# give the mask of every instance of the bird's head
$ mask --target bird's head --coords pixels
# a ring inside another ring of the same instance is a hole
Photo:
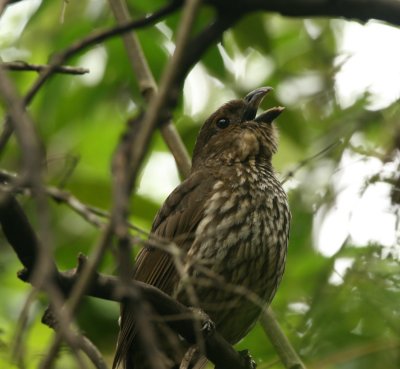
[[[277,151],[277,136],[273,121],[285,109],[281,107],[274,107],[257,116],[257,111],[260,104],[265,95],[273,89],[270,87],[262,87],[251,92],[242,99],[232,100],[222,106],[212,114],[206,121],[201,129],[197,139],[193,154],[193,170],[202,165],[230,165],[236,162],[244,162],[252,159],[270,161],[272,156]]]

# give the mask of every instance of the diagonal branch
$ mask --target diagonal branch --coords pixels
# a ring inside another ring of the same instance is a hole
[[[204,51],[206,49],[219,38],[223,31],[234,23],[236,19],[234,16],[228,19],[220,18],[207,28],[197,37],[196,41],[188,45],[189,50],[185,54],[185,58],[178,69],[182,73],[176,82],[179,85],[179,79],[183,81],[187,72],[193,63],[199,59]],[[155,81],[147,65],[138,41],[134,34],[125,34],[124,41],[133,69],[138,77],[140,86],[142,86],[142,91],[146,97],[154,96],[156,89]],[[275,347],[282,361],[287,368],[295,368],[293,363],[301,365],[300,369],[304,367],[290,343],[284,335],[278,323],[272,314],[266,313],[262,321],[263,327],[269,327],[268,335]],[[123,1],[109,1],[116,17],[119,22],[125,22],[129,20],[129,16],[125,7]],[[171,120],[161,126],[161,131],[167,144],[169,139],[164,134],[163,128],[169,126],[174,129]],[[287,355],[285,350],[281,350],[282,345],[278,344],[282,341],[286,342]],[[181,168],[179,160],[181,156],[173,154],[176,160],[179,168]],[[190,167],[190,161],[186,160],[186,166]],[[298,361],[291,360],[294,356]],[[172,148],[176,142],[172,141]],[[289,354],[289,359],[286,358]]]
[[[42,72],[50,67],[48,65],[44,65],[32,64],[22,61],[14,61],[10,62],[4,62],[0,64],[4,69],[12,71],[27,71]],[[55,68],[54,72],[57,73],[67,74],[78,75],[89,73],[89,69],[79,67],[65,66],[59,66]]]
[[[264,331],[267,335],[270,341],[273,345],[281,360],[285,368],[290,369],[306,369],[304,364],[298,355],[282,330],[277,321],[271,309],[269,308],[262,313],[260,320],[260,323]]]
[[[36,207],[39,223],[39,231],[41,242],[34,243],[36,250],[30,262],[34,267],[30,271],[32,274],[31,278],[39,288],[46,290],[52,305],[56,307],[58,316],[62,322],[66,312],[59,311],[63,302],[63,297],[51,278],[54,272],[54,263],[50,247],[51,243],[51,238],[49,222],[49,212],[47,200],[43,190],[42,181],[42,161],[43,154],[41,148],[41,143],[34,128],[34,125],[26,111],[23,101],[18,95],[14,85],[4,70],[0,67],[0,93],[8,109],[10,118],[15,128],[18,142],[21,148],[23,159],[23,170],[22,183],[28,183],[32,186],[32,190],[36,201]],[[60,324],[60,334],[67,342],[71,348],[78,363],[80,368],[85,368],[85,364],[78,349],[71,330],[65,324]],[[12,207],[13,201],[11,193],[0,192],[1,207],[18,212],[17,208]],[[12,237],[20,238],[20,234],[12,234]],[[19,228],[14,228],[13,233],[19,233]],[[5,217],[4,222],[10,222],[9,218]]]
[[[176,49],[170,61],[166,67],[161,80],[158,94],[151,100],[140,127],[131,146],[130,159],[130,177],[129,184],[132,188],[134,184],[141,164],[150,141],[151,136],[157,124],[164,120],[168,115],[165,110],[171,98],[176,101],[178,84],[174,83],[181,67],[182,61],[187,53],[187,48],[189,41],[190,32],[193,25],[196,13],[201,1],[199,0],[187,0],[182,17],[181,25],[178,30],[177,36]]]
[[[72,45],[54,58],[48,69],[41,73],[39,77],[27,94],[24,99],[19,110],[23,112],[23,107],[29,103],[43,84],[66,59],[88,46],[102,41],[107,38],[119,33],[126,32],[130,29],[141,27],[149,24],[157,19],[174,10],[179,6],[179,1],[169,3],[166,7],[157,12],[153,15],[130,24],[115,28],[108,32],[96,33],[87,38]],[[87,286],[101,259],[106,249],[109,245],[114,231],[114,227],[113,218],[104,230],[100,241],[94,250],[86,266],[82,272],[81,277],[74,287],[69,300],[67,302],[66,306],[62,311],[63,316],[62,323],[62,328],[68,327],[74,313],[85,291]],[[43,369],[50,367],[57,354],[64,332],[58,331],[50,348],[49,353],[42,362],[40,367]],[[2,134],[0,141],[3,147],[12,133],[12,127],[10,124],[10,119],[7,119],[5,129]],[[28,170],[30,169],[35,173],[40,173],[40,171],[35,172],[27,165]]]
[[[137,302],[138,291],[152,306],[156,312],[165,318],[170,327],[184,337],[189,343],[194,342],[197,332],[194,324],[199,318],[193,315],[193,310],[186,307],[156,288],[133,280],[123,296],[120,292],[120,278],[95,273],[85,291],[86,295],[114,301],[127,301]],[[17,254],[25,268],[19,274],[19,278],[30,283],[36,283],[30,277],[32,265],[26,257],[27,253],[34,256],[37,252],[37,238],[28,220],[16,200],[12,196],[8,205],[0,204],[0,220],[5,236]],[[235,368],[240,369],[247,369],[243,359],[217,332],[208,332],[204,337],[207,357],[221,369]],[[78,260],[78,266],[75,270],[60,273],[56,267],[51,278],[64,295],[70,294],[80,282],[82,273],[86,268],[87,259],[81,255]],[[17,228],[25,237],[17,238],[12,237]]]
[[[51,62],[48,66],[39,76],[28,91],[23,100],[24,104],[28,105],[43,85],[57,70],[57,69],[71,57],[91,46],[93,46],[110,38],[130,31],[134,29],[142,28],[152,24],[162,18],[176,10],[181,5],[181,0],[176,0],[170,2],[163,8],[145,17],[128,23],[123,25],[102,31],[98,31],[74,43],[60,53],[54,55]],[[4,123],[4,127],[0,137],[0,151],[3,149],[13,132],[13,128],[10,121],[9,117],[7,117]]]
[[[72,56],[88,48],[88,47],[96,45],[114,36],[123,34],[132,30],[142,28],[150,25],[174,11],[179,7],[180,1],[170,1],[165,7],[143,18],[132,21],[126,24],[108,29],[104,31],[95,32],[81,40],[79,40],[60,53],[55,55],[48,69],[43,73],[39,77],[28,92],[25,98],[26,103],[28,104],[36,94],[37,92],[48,78],[53,74],[56,68],[62,64]]]
[[[123,35],[123,39],[128,57],[134,73],[137,77],[140,90],[142,94],[148,103],[157,94],[157,86],[146,60],[141,46],[137,36],[133,33]],[[189,176],[191,165],[190,157],[171,119],[169,119],[159,127],[164,140],[174,157],[178,168],[181,174],[185,177]],[[118,0],[114,1],[110,1],[110,5],[119,24],[123,24],[130,21],[129,13],[124,0]]]

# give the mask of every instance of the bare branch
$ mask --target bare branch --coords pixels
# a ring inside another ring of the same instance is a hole
[[[122,296],[119,292],[120,288],[120,282],[119,278],[96,273],[87,291],[87,295],[104,299],[121,302],[131,298],[136,303],[138,298],[137,293],[139,291],[143,298],[150,303],[155,311],[162,316],[164,321],[173,329],[181,335],[190,343],[196,343],[195,338],[197,333],[193,323],[199,318],[193,315],[193,310],[186,307],[153,286],[137,281],[132,281],[129,289],[126,295]],[[206,353],[208,358],[221,369],[228,368],[246,368],[241,357],[216,331],[209,336],[204,337],[206,344]],[[72,288],[75,283],[79,280],[80,275],[72,272],[65,272],[58,275],[58,280],[60,284],[66,292]],[[20,273],[20,278],[24,280],[24,273]]]
[[[153,23],[174,11],[180,6],[180,0],[170,2],[163,8],[142,19],[136,20],[123,25],[102,31],[98,31],[74,43],[62,52],[55,54],[50,64],[47,69],[43,70],[37,79],[33,84],[23,99],[24,105],[28,105],[49,77],[51,77],[62,64],[72,56],[80,52],[89,47],[97,44],[117,35],[119,35],[132,30],[145,27]],[[2,130],[0,137],[0,151],[3,149],[13,132],[13,128],[10,121],[9,116],[5,119],[3,131]]]
[[[282,330],[278,323],[274,315],[270,309],[266,309],[262,314],[260,320],[261,325],[268,337],[270,341],[273,345],[281,360],[283,364],[286,369],[307,369]]]
[[[11,62],[4,62],[0,64],[4,69],[12,71],[29,71],[42,72],[45,70],[51,68],[47,65],[32,64],[22,61],[13,61]],[[65,66],[57,66],[53,72],[56,73],[78,75],[89,73],[89,69],[79,67]]]
[[[322,0],[285,0],[287,1],[273,0],[268,1],[260,0],[250,0],[241,5],[250,10],[261,10],[277,12],[284,16],[297,17],[337,17],[349,19],[354,19],[365,22],[371,19],[375,19],[385,21],[393,24],[400,25],[400,3],[396,0],[342,0],[338,1]]]
[[[14,332],[14,335],[12,349],[12,359],[18,364],[19,368],[25,368],[26,364],[24,359],[26,354],[24,345],[23,344],[23,340],[26,330],[28,326],[29,316],[29,312],[31,307],[33,303],[36,299],[38,294],[38,289],[32,289],[28,295],[19,316],[17,326]]]
[[[140,88],[142,94],[148,102],[154,97],[157,92],[157,86],[143,53],[140,43],[137,37],[134,33],[126,33],[123,37],[128,57],[131,63],[133,72],[137,77]],[[185,177],[189,176],[191,165],[190,157],[171,119],[169,119],[159,127],[165,141],[174,157],[180,173]],[[110,1],[110,5],[119,24],[123,24],[130,21],[130,17],[126,7],[126,3],[122,0]]]
[[[35,131],[33,123],[27,113],[22,99],[18,95],[14,85],[4,70],[0,67],[0,93],[9,111],[9,115],[16,131],[16,135],[21,148],[24,161],[22,183],[29,183],[35,196],[39,226],[40,243],[33,231],[25,228],[31,234],[24,234],[32,239],[32,247],[29,253],[28,260],[22,246],[17,252],[18,256],[22,256],[30,265],[31,278],[39,288],[46,290],[52,304],[58,308],[63,304],[63,298],[52,280],[56,268],[52,256],[50,247],[51,241],[48,203],[43,191],[42,180],[42,163],[43,154],[41,148],[41,143]],[[0,208],[4,233],[8,232],[9,236],[18,241],[23,241],[24,231],[19,229],[7,215],[7,214],[16,219],[21,218],[25,223],[29,223],[10,193],[1,192]],[[75,342],[71,337],[71,333],[68,326],[62,324],[60,332],[72,349],[81,368],[84,368],[84,364],[76,348]],[[64,322],[64,312],[60,310],[59,315]],[[5,224],[10,226],[8,230],[4,229]],[[40,264],[40,268],[35,267]]]
[[[50,299],[52,305],[56,307],[57,316],[62,323],[60,326],[62,336],[71,347],[81,368],[85,368],[85,364],[82,360],[78,351],[76,336],[64,323],[65,316],[65,312],[61,310],[64,299],[60,292],[57,280],[57,269],[54,262],[50,257],[50,253],[48,256],[47,264],[51,264],[46,268],[46,263],[40,264],[42,268],[37,268],[38,262],[43,260],[43,248],[30,225],[28,219],[16,200],[12,196],[8,196],[0,205],[0,221],[5,235],[22,263],[25,267],[25,278],[30,280],[36,287],[46,290]]]
[[[114,301],[126,301],[127,297],[133,303],[138,303],[138,290],[144,299],[150,303],[157,313],[163,316],[169,325],[190,343],[194,343],[197,332],[194,323],[198,320],[193,315],[193,310],[189,309],[156,288],[133,280],[123,295],[120,292],[120,278],[93,273],[85,291],[87,295]],[[0,220],[4,233],[25,267],[19,274],[19,278],[27,282],[35,283],[35,280],[30,278],[32,265],[25,256],[21,257],[21,253],[35,255],[37,239],[28,221],[16,200],[12,197],[8,206],[0,205]],[[207,357],[221,369],[234,368],[245,368],[243,360],[221,336],[216,332],[204,337]],[[78,261],[78,269],[60,273],[56,268],[51,279],[66,296],[75,290],[77,285],[81,284],[82,275],[88,268],[84,265],[90,261],[81,255]],[[53,343],[43,367],[50,365],[49,361],[57,351],[56,342],[60,341],[58,338]],[[26,237],[17,238],[12,237],[16,226]]]
[[[175,83],[177,75],[181,65],[182,60],[188,51],[186,49],[188,44],[190,32],[194,21],[197,10],[200,4],[200,0],[187,0],[187,6],[185,6],[180,26],[177,35],[176,49],[170,61],[166,67],[162,77],[158,94],[152,99],[142,122],[139,130],[131,147],[130,158],[130,186],[132,187],[135,181],[141,163],[145,154],[152,133],[159,122],[165,119],[164,110],[170,98],[176,99],[177,85]]]
[[[107,365],[103,357],[98,349],[91,340],[82,334],[76,334],[74,338],[79,346],[80,350],[82,350],[92,362],[96,368],[101,369],[108,369]],[[42,322],[51,328],[55,330],[59,329],[59,321],[55,318],[54,313],[54,309],[48,308],[42,318]]]
[[[30,118],[26,112],[24,103],[19,97],[15,88],[4,69],[0,67],[0,93],[7,108],[15,130],[19,144],[21,147],[24,163],[24,174],[27,180],[35,185],[40,183],[40,178],[42,169],[43,155],[38,136],[30,119]]]
[[[306,158],[297,163],[297,164],[294,169],[293,169],[286,173],[284,177],[281,182],[283,184],[289,180],[290,178],[294,177],[297,172],[301,169],[306,166],[311,162],[316,159],[324,156],[324,155],[338,146],[343,145],[343,141],[339,140],[329,144],[318,152],[309,157]]]
[[[72,320],[72,317],[78,307],[80,302],[88,287],[96,271],[97,267],[102,259],[105,251],[110,244],[113,234],[112,226],[108,225],[104,230],[101,238],[91,254],[91,255],[84,267],[76,284],[74,285],[69,298],[66,303],[62,311],[64,311],[63,324],[68,326]],[[46,360],[41,364],[40,368],[43,369],[50,368],[60,346],[62,337],[58,331],[49,350],[47,355],[45,355]]]
[[[97,369],[108,369],[108,367],[103,357],[98,349],[86,336],[82,335],[79,336],[80,340],[80,341],[79,345],[82,350],[90,359]]]
[[[102,31],[95,32],[83,39],[79,40],[71,45],[63,51],[54,56],[50,65],[39,77],[25,96],[25,103],[28,104],[36,94],[37,92],[48,78],[53,74],[57,67],[61,65],[72,56],[90,47],[100,43],[114,36],[123,34],[132,30],[142,28],[150,25],[174,11],[179,7],[181,1],[171,1],[163,8],[145,17],[128,23],[123,25]]]
[[[105,226],[107,220],[111,216],[109,212],[100,208],[86,204],[81,201],[74,195],[68,191],[60,189],[56,187],[49,186],[44,188],[45,193],[57,203],[63,203],[88,222],[96,227],[101,228]],[[4,170],[0,170],[0,182],[4,182],[0,186],[2,191],[10,193],[22,193],[25,195],[32,196],[32,191],[28,185],[23,186],[19,184],[18,176],[15,174]],[[128,227],[132,230],[137,232],[142,235],[148,237],[150,233],[143,229],[129,222],[127,222]],[[7,185],[7,183],[18,183],[11,186]],[[168,240],[160,239],[159,242],[165,242]]]

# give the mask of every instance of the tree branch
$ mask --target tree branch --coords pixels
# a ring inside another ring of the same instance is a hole
[[[396,25],[400,25],[400,3],[396,0],[338,0],[334,1],[330,0],[287,0],[283,1],[279,0],[245,0],[232,2],[228,0],[208,0],[209,3],[215,6],[219,9],[229,9],[229,12],[240,14],[257,11],[263,11],[276,12],[284,16],[295,17],[334,17],[358,20],[364,22],[373,19],[384,21]]]
[[[172,1],[163,8],[143,18],[130,22],[126,24],[108,29],[104,31],[96,32],[83,39],[79,40],[60,53],[55,55],[48,69],[41,74],[29,91],[25,97],[25,102],[28,104],[46,80],[54,73],[55,69],[72,56],[91,46],[98,44],[114,36],[128,32],[134,29],[142,28],[151,24],[164,17],[168,14],[176,10],[180,6],[180,1]]]
[[[42,72],[33,84],[23,99],[24,105],[28,105],[49,77],[53,75],[62,64],[72,56],[91,46],[95,45],[108,39],[114,36],[150,25],[174,11],[180,6],[182,0],[170,1],[166,6],[144,18],[132,21],[126,24],[103,31],[95,32],[88,36],[74,43],[60,53],[55,54],[47,68]],[[13,128],[10,121],[9,116],[5,119],[3,131],[2,130],[0,137],[0,151],[3,149],[13,132]]]
[[[41,143],[37,135],[32,121],[26,111],[23,101],[18,95],[14,85],[4,70],[0,67],[0,93],[9,111],[9,116],[15,128],[18,142],[21,148],[23,159],[23,170],[22,183],[30,183],[36,202],[36,208],[39,224],[39,233],[41,242],[33,240],[34,253],[31,262],[31,279],[37,287],[46,291],[52,304],[56,309],[57,315],[62,323],[60,326],[60,334],[70,346],[81,369],[85,369],[86,366],[77,347],[76,342],[71,331],[68,326],[63,324],[67,312],[60,310],[64,300],[59,291],[51,278],[54,272],[54,264],[50,247],[51,241],[49,214],[47,199],[44,193],[42,183],[42,161],[43,154],[41,148]],[[13,201],[11,193],[0,192],[1,206],[7,208],[11,209],[11,213],[17,214],[22,211],[13,206]],[[11,231],[19,234],[20,229],[16,228]],[[4,217],[4,224],[11,220]],[[21,237],[18,235],[12,234],[11,237]],[[40,268],[36,267],[40,264]]]
[[[270,341],[273,345],[281,360],[285,368],[290,369],[307,369],[282,330],[277,321],[271,309],[269,308],[262,313],[260,320],[261,325],[268,337]]]
[[[146,60],[138,38],[134,33],[127,34],[123,34],[123,39],[127,53],[129,59],[134,73],[137,78],[141,93],[148,103],[157,94],[157,86]],[[174,157],[178,168],[181,174],[185,177],[189,175],[191,167],[191,159],[171,119],[169,119],[160,125],[160,130],[164,140]],[[109,1],[110,5],[119,24],[130,22],[130,16],[124,0],[116,0],[114,1]]]
[[[4,69],[12,71],[29,71],[42,72],[50,67],[48,65],[44,65],[32,64],[22,61],[14,61],[10,62],[4,62],[0,64]],[[65,66],[59,66],[55,68],[54,72],[57,73],[65,74],[80,75],[84,74],[89,73],[89,69],[79,67]]]
[[[123,296],[120,292],[120,278],[95,273],[92,277],[85,293],[87,295],[113,301],[137,301],[138,290],[145,300],[149,302],[155,311],[164,317],[171,328],[181,335],[190,343],[194,343],[197,332],[194,324],[199,318],[193,316],[193,310],[186,307],[154,287],[138,281],[132,281]],[[37,250],[37,239],[28,220],[16,200],[12,196],[7,204],[0,204],[0,220],[5,236],[21,261],[25,268],[19,274],[19,278],[25,282],[34,283],[36,281],[30,278],[32,265],[28,255],[35,257]],[[206,334],[204,338],[207,357],[221,369],[235,368],[240,369],[246,368],[243,358],[216,332]],[[89,261],[84,256],[80,255],[78,261],[78,267],[72,271],[61,272],[55,267],[51,279],[67,297],[81,281],[83,271],[88,268],[84,265]],[[14,237],[16,228],[24,237]]]
[[[143,298],[150,303],[153,308],[173,330],[184,337],[188,342],[192,344],[196,343],[195,337],[198,334],[193,322],[200,318],[195,316],[192,309],[188,308],[153,286],[137,281],[132,281],[130,287],[123,296],[120,292],[120,278],[97,273],[96,274],[88,287],[86,294],[90,296],[117,302],[125,302],[130,299],[136,300],[138,290]],[[205,335],[206,349],[206,355],[218,368],[225,369],[232,368],[245,369],[246,367],[241,356],[217,332],[213,332],[210,336]],[[79,265],[77,271],[70,271],[58,273],[57,279],[60,286],[66,294],[69,292],[80,277],[79,270],[86,261],[86,258],[81,255],[79,258]],[[19,277],[23,280],[29,282],[25,277],[25,271],[19,273]]]
[[[187,53],[186,49],[188,45],[190,32],[193,25],[197,10],[200,4],[200,0],[187,0],[182,16],[182,20],[177,35],[176,49],[170,61],[165,68],[160,84],[159,92],[151,101],[132,145],[130,155],[130,188],[134,185],[139,168],[144,156],[152,134],[157,124],[161,121],[165,120],[165,108],[171,98],[175,102],[177,91],[176,77],[179,72],[182,61]]]
[[[315,0],[311,1],[305,0],[293,0],[284,2],[277,0],[267,2],[259,0],[255,0],[255,4],[260,4],[260,10],[274,10],[285,16],[306,17],[338,17],[350,19],[355,19],[364,22],[373,19],[385,21],[393,24],[400,25],[400,2],[393,0],[343,0],[339,1],[321,0]]]

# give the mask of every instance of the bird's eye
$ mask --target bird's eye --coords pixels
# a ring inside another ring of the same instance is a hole
[[[228,127],[229,123],[230,123],[228,119],[225,118],[221,118],[217,120],[216,124],[218,128],[223,129],[227,127]]]

